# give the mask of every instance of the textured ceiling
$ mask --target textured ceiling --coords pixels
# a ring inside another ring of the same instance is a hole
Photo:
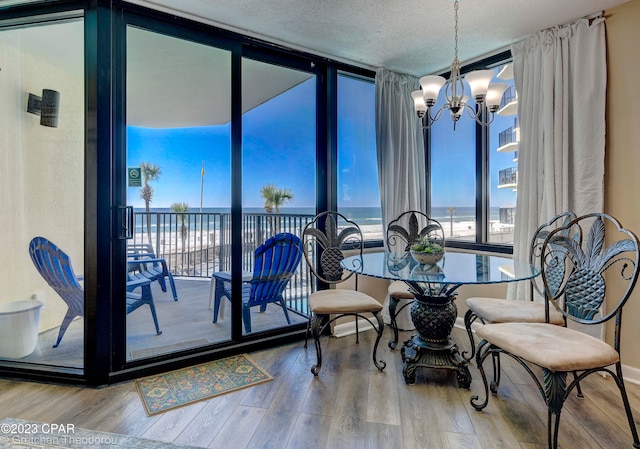
[[[129,0],[134,3],[193,19],[278,44],[368,68],[384,67],[397,72],[418,76],[447,70],[453,58],[453,1],[446,0]],[[157,34],[130,28],[128,37],[127,114],[129,124],[151,127],[201,126],[228,122],[230,118],[229,76],[229,54],[225,51]],[[459,10],[459,59],[464,63],[501,50],[537,31],[611,8],[629,0],[461,0]],[[54,67],[80,77],[83,73],[82,22],[40,27],[17,28],[0,33],[0,43],[15,46]],[[246,60],[243,64],[243,111],[247,111],[307,79],[309,74]],[[50,38],[55,28],[55,39]]]
[[[447,69],[453,58],[454,2],[449,0],[179,0],[132,0],[134,3],[192,18],[290,47],[307,51],[365,67],[385,67],[394,71],[418,76]],[[465,62],[502,49],[534,32],[614,7],[629,0],[461,0],[459,8],[459,60]]]

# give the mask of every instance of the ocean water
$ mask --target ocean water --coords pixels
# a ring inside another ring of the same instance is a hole
[[[347,207],[339,209],[339,212],[360,225],[381,225],[382,224],[380,207]],[[475,207],[456,207],[453,216],[453,221],[458,222],[475,221]],[[315,216],[315,208],[293,207],[282,207],[280,210],[280,215],[304,215]],[[431,213],[432,218],[443,223],[449,223],[450,218],[449,207],[433,207]],[[218,214],[226,214],[230,213],[230,208],[203,208],[203,213]],[[245,208],[242,211],[247,214],[264,214],[264,209],[261,207]],[[174,212],[169,208],[150,208],[151,213],[169,213]],[[491,208],[491,220],[499,220],[499,208]],[[141,232],[143,224],[136,219],[136,232]],[[197,224],[192,217],[188,226],[193,229]],[[198,213],[200,208],[191,208],[187,213]],[[136,208],[134,212],[144,212],[144,208]],[[217,221],[211,221],[211,226],[217,228]],[[154,220],[152,220],[152,229],[155,228]]]

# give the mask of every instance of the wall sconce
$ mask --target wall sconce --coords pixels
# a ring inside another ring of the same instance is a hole
[[[60,94],[58,91],[47,89],[43,89],[42,93],[42,97],[29,93],[27,108],[27,112],[37,115],[40,115],[40,123],[42,126],[53,127],[58,127],[58,114],[59,110]]]

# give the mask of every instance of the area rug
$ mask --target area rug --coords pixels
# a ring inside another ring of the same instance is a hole
[[[192,446],[183,446],[175,444],[116,434],[89,430],[76,427],[72,424],[46,423],[8,418],[0,420],[0,449],[133,449],[197,449]]]
[[[263,369],[246,354],[242,354],[158,375],[151,376],[136,380],[138,391],[149,416],[243,388],[259,384],[271,380],[272,376]]]

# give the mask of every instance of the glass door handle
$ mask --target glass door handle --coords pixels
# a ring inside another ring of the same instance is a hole
[[[118,239],[129,239],[133,238],[134,221],[134,217],[133,206],[119,206],[120,224],[118,234]]]

